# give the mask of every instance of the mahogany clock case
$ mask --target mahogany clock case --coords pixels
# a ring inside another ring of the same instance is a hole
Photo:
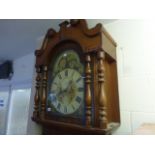
[[[41,49],[35,51],[36,57],[36,91],[34,99],[34,110],[32,120],[42,125],[43,129],[43,134],[110,134],[119,126],[120,122],[119,100],[118,91],[117,67],[116,52],[116,43],[103,27],[101,24],[97,24],[94,28],[88,29],[87,25],[86,20],[81,19],[79,20],[75,20],[65,21],[60,24],[60,29],[57,33],[55,30],[51,29],[48,30],[43,42]],[[84,102],[83,102],[80,115],[71,114],[67,115],[63,115],[58,113],[53,113],[48,111],[48,94],[50,90],[50,77],[53,73],[53,67],[57,58],[60,54],[67,50],[74,50],[77,54],[84,69],[82,76],[84,77]]]

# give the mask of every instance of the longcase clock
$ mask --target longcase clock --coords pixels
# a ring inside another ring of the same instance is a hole
[[[36,70],[37,74],[36,79],[36,88],[34,108],[32,119],[43,126],[43,134],[111,134],[113,130],[117,128],[120,123],[119,100],[118,96],[116,50],[116,43],[106,31],[101,24],[97,24],[95,28],[89,29],[85,20],[71,20],[69,21],[65,21],[60,24],[60,29],[57,33],[53,28],[48,30],[43,42],[41,49],[35,51],[36,59]]]

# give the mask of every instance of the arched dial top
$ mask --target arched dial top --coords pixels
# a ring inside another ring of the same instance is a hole
[[[54,111],[63,115],[67,115],[75,113],[84,103],[84,87],[83,70],[83,66],[80,61],[78,54],[73,50],[72,49],[70,50],[66,50],[62,52],[58,55],[57,56],[53,62],[53,67],[51,67],[51,75],[49,75],[49,80],[50,86],[49,84],[48,103],[48,111]]]

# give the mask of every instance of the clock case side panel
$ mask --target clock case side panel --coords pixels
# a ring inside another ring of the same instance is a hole
[[[120,122],[120,114],[119,99],[118,82],[117,68],[117,64],[116,49],[117,45],[116,43],[107,31],[103,28],[102,33],[102,48],[105,52],[106,53],[105,58],[104,67],[105,65],[105,88],[107,99],[107,116],[109,125],[114,126],[112,125],[118,124],[119,126]]]
[[[117,69],[117,64],[116,60],[112,59],[107,53],[106,58],[107,56],[105,63],[104,63],[106,72],[105,77],[105,88],[107,96],[107,113],[108,123],[112,125],[113,124],[118,123],[119,125],[120,121],[120,116],[119,101],[118,86]]]
[[[93,78],[92,87],[94,91],[93,96],[93,104],[94,110],[93,108],[94,114],[93,123],[94,127],[99,128],[100,128],[100,117],[99,110],[100,112],[99,99],[99,89],[100,85],[98,81],[99,81],[99,71],[98,73],[99,65],[99,60],[97,54],[98,56],[99,51],[103,51],[105,54],[105,58],[103,62],[104,70],[103,76],[104,84],[104,88],[106,100],[106,105],[105,110],[106,108],[106,114],[105,116],[107,120],[107,128],[112,128],[114,129],[118,127],[120,123],[120,113],[119,102],[118,83],[117,69],[116,50],[117,45],[116,43],[106,30],[103,27],[101,35],[102,48],[99,50],[91,53],[92,63],[93,72],[92,77]]]

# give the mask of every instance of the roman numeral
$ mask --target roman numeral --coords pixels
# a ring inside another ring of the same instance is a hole
[[[78,88],[78,90],[79,92],[83,92],[83,88],[81,87],[82,88]]]
[[[77,84],[81,79],[81,77],[79,77],[76,81]]]
[[[65,76],[68,76],[68,70],[65,71]]]
[[[59,79],[62,79],[61,74],[58,74]]]
[[[78,95],[75,100],[79,103],[81,103],[82,100]]]

